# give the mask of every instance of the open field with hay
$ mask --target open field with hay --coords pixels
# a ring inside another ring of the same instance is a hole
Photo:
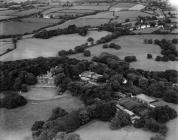
[[[156,71],[163,71],[167,69],[178,69],[178,62],[176,61],[162,62],[158,62],[154,60],[157,55],[160,55],[160,52],[161,50],[159,46],[152,44],[144,44],[144,39],[158,39],[160,40],[165,38],[166,39],[171,40],[174,38],[176,38],[176,35],[136,35],[132,36],[124,36],[119,38],[112,41],[111,42],[115,43],[121,46],[122,48],[119,50],[112,49],[108,48],[109,49],[104,49],[103,50],[102,45],[99,45],[88,49],[91,51],[91,57],[84,57],[83,54],[78,54],[70,56],[73,58],[84,59],[90,59],[94,56],[97,56],[103,52],[107,52],[116,55],[122,59],[126,56],[133,55],[137,57],[137,61],[130,64],[131,67],[140,69]],[[153,55],[153,59],[147,59],[147,54],[150,53]]]

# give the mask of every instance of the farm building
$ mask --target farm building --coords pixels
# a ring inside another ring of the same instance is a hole
[[[142,103],[137,101],[136,99],[132,98],[121,98],[123,99],[119,100],[119,104],[130,111],[131,111],[140,116],[144,116],[148,114],[150,110],[149,107]]]
[[[148,96],[144,94],[141,94],[134,96],[140,101],[144,103],[148,103],[149,104],[157,101],[157,100]]]
[[[94,72],[88,71],[86,71],[82,73],[78,76],[82,79],[81,80],[86,81],[90,82],[88,81],[95,82],[98,80],[98,79],[103,77],[103,76]]]

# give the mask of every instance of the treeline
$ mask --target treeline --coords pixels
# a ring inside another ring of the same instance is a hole
[[[62,109],[58,108],[57,111],[58,109],[57,117],[53,119],[49,119],[53,117],[51,117],[46,121],[36,121],[32,127],[33,138],[34,138],[37,140],[50,140],[54,138],[58,132],[65,132],[69,133],[74,131],[80,127],[81,126],[86,124],[92,120],[94,119],[98,119],[104,121],[108,121],[113,117],[116,112],[115,106],[115,102],[106,102],[108,103],[102,102],[97,102],[97,104],[94,104],[85,108],[82,108],[78,110],[68,113]]]
[[[88,32],[88,28],[86,27],[78,27],[75,25],[71,25],[66,28],[62,29],[48,30],[49,31],[45,30],[44,30],[35,34],[33,37],[43,39],[47,39],[55,36],[68,34],[72,34],[76,33],[82,36],[86,36]]]
[[[159,46],[160,46],[161,50],[161,54],[164,56],[157,56],[155,59],[155,61],[161,61],[165,62],[170,61],[176,61],[178,57],[178,52],[176,48],[176,44],[178,44],[178,39],[176,38],[172,39],[171,41],[169,40],[164,39],[160,40],[156,39],[155,40],[149,39],[145,39],[144,42],[146,44],[153,44],[153,43]]]

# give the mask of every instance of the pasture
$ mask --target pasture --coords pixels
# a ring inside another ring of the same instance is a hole
[[[144,44],[144,39],[165,39],[163,38],[170,40],[177,37],[175,36],[177,35],[136,35],[132,36],[124,36],[116,39],[110,42],[116,43],[122,47],[120,50],[110,49],[111,48],[105,49],[104,48],[103,50],[102,45],[99,45],[88,49],[91,51],[91,57],[84,57],[83,54],[78,54],[70,56],[70,57],[80,59],[90,59],[94,56],[98,56],[103,52],[107,52],[116,55],[122,59],[126,56],[132,55],[136,56],[138,61],[134,62],[130,64],[131,67],[141,69],[155,71],[163,71],[167,69],[178,69],[178,62],[176,61],[162,62],[158,62],[154,60],[157,55],[160,55],[160,52],[161,50],[159,46],[152,44]],[[147,59],[147,53],[151,53],[153,55],[153,59]]]
[[[36,23],[49,24],[54,24],[59,23],[63,20],[59,19],[54,19],[40,18],[24,18],[20,20],[25,23]]]
[[[31,33],[34,31],[46,26],[50,25],[49,24],[43,23],[33,23],[23,22],[13,21],[10,21],[6,22],[0,22],[0,35],[14,35],[18,34]]]
[[[119,3],[115,5],[110,8],[110,10],[113,10],[111,11],[116,10],[124,10],[122,9],[127,10],[132,7],[136,5],[135,3]]]
[[[33,38],[20,40],[17,45],[17,49],[6,54],[0,57],[0,61],[6,61],[22,59],[34,58],[42,56],[45,57],[56,56],[58,51],[62,50],[66,50],[73,49],[75,46],[80,45],[86,43],[86,42],[89,37],[93,37],[96,40],[100,39],[101,37],[105,36],[110,33],[108,32],[102,31],[104,32],[91,31],[87,36],[83,37],[78,35],[79,34],[63,35],[59,36],[48,39],[42,40],[44,39],[37,39]]]
[[[78,27],[90,26],[92,27],[99,26],[106,23],[109,23],[110,19],[104,19],[90,18],[76,18],[78,19],[70,20],[69,20],[62,24],[55,26],[47,28],[47,30],[52,30],[60,28],[63,29],[61,28],[66,28],[71,25],[76,25]]]
[[[83,6],[73,6],[72,9],[80,9],[93,10],[100,11],[104,11],[108,10],[110,6],[104,6],[106,5],[99,6],[101,5],[93,6],[89,5],[85,6],[81,5]]]

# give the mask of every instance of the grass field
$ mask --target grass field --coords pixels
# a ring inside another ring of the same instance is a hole
[[[132,7],[136,5],[135,3],[119,3],[115,5],[110,8],[110,10],[115,10],[113,9],[121,10],[126,9],[127,10]]]
[[[7,22],[0,22],[0,35],[12,35],[19,34],[30,33],[41,28],[49,25],[50,24],[42,23],[36,23],[20,22],[11,21]]]
[[[106,10],[110,7],[108,6],[102,6],[104,5],[100,6],[87,6],[89,5],[85,6],[81,5],[83,6],[75,6],[71,8],[74,9],[81,9],[94,10],[101,11]]]
[[[141,130],[142,129],[138,129],[131,127],[125,127],[121,129],[117,130],[112,130],[109,128],[109,124],[108,122],[94,121],[82,127],[76,131],[75,132],[79,134],[80,134],[82,140],[150,140],[150,137],[154,135],[153,133]]]
[[[151,33],[157,30],[159,30],[159,27],[154,27],[150,28],[146,28],[133,31],[135,33]]]
[[[0,15],[0,20],[7,19],[15,17],[13,16],[12,16],[4,15],[6,16]]]
[[[95,15],[93,15],[82,17],[85,18],[97,18],[95,19],[103,18],[107,18],[105,19],[109,18],[108,19],[114,18],[113,13],[114,12],[110,12],[108,11],[106,12],[101,12]]]
[[[62,21],[61,19],[54,19],[40,18],[25,18],[21,19],[21,21],[27,23],[25,22],[30,23],[36,23],[49,24],[53,24],[58,23]]]
[[[89,33],[87,36],[83,37],[76,34],[68,35],[63,35],[55,37],[48,39],[42,40],[44,39],[34,39],[36,38],[26,39],[20,40],[17,45],[17,49],[13,50],[15,51],[10,52],[7,54],[0,57],[0,61],[4,61],[21,59],[34,58],[41,56],[46,57],[52,56],[56,56],[58,51],[63,49],[66,50],[73,49],[75,46],[80,45],[86,43],[87,39],[90,37],[92,37],[97,40],[102,37],[108,34],[108,32],[102,31],[104,32],[91,31],[93,32],[89,32]]]
[[[63,29],[61,28],[66,28],[70,25],[76,25],[78,27],[90,26],[92,27],[99,26],[106,23],[109,23],[110,19],[103,19],[89,18],[77,18],[77,19],[66,21],[65,23],[55,26],[48,28],[47,29],[47,30],[51,30],[60,28]]]
[[[170,39],[170,40],[177,37],[176,35],[137,35],[133,36],[124,36],[119,38],[112,41],[113,42],[120,45],[123,48],[120,50],[108,49],[104,49],[103,50],[102,45],[99,45],[88,49],[91,51],[92,56],[89,58],[88,57],[84,57],[83,54],[78,54],[70,56],[73,58],[82,59],[92,59],[90,58],[93,56],[97,56],[102,52],[107,52],[116,55],[121,58],[124,58],[125,56],[134,55],[137,57],[138,61],[136,62],[131,63],[131,65],[130,66],[134,68],[140,68],[145,70],[162,71],[166,70],[167,69],[178,69],[178,62],[176,61],[162,62],[158,62],[154,61],[154,58],[158,55],[160,55],[160,47],[153,44],[149,45],[150,44],[143,44],[144,39],[161,39],[165,38],[166,39]],[[153,55],[153,59],[149,60],[147,58],[146,59],[147,53],[151,53]]]

